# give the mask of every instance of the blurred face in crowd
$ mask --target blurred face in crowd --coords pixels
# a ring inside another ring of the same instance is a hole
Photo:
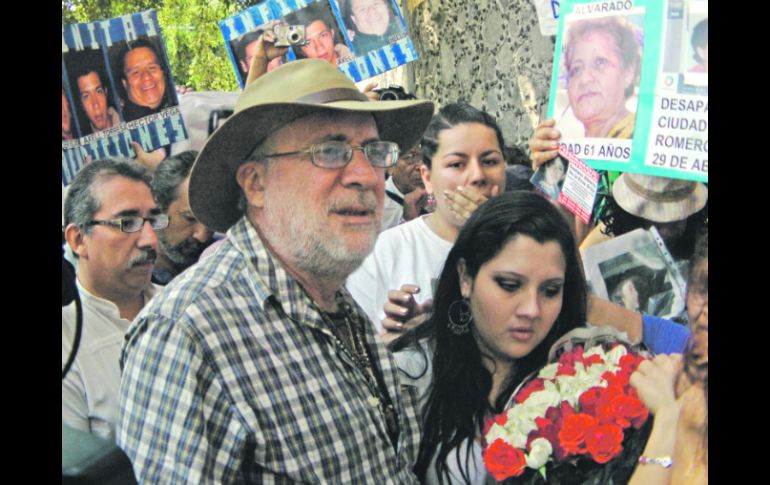
[[[422,154],[419,144],[407,152],[401,155],[396,165],[388,170],[397,188],[404,194],[410,193],[418,187],[425,187],[420,172],[420,167],[422,164]]]
[[[693,273],[692,280],[688,282],[687,301],[687,309],[689,324],[694,327],[699,326],[708,329],[708,259],[701,261]]]
[[[309,58],[319,58],[324,59],[336,66],[337,64],[337,56],[334,47],[334,30],[329,28],[322,20],[317,20],[310,23],[306,28],[306,38],[307,42],[301,49],[304,55]]]
[[[100,131],[112,127],[112,120],[107,110],[107,90],[103,86],[99,76],[96,72],[92,71],[78,78],[78,84],[81,102],[91,124],[95,131]]]
[[[561,312],[566,268],[566,260],[558,243],[554,241],[540,243],[527,235],[517,235],[507,241],[499,253],[480,267],[474,280],[465,274],[465,263],[462,259],[458,265],[462,295],[470,300],[474,333],[477,343],[484,354],[491,355],[496,363],[504,363],[525,357],[545,339]]]
[[[462,123],[450,128],[442,130],[438,136],[438,147],[432,159],[430,170],[425,164],[420,169],[427,191],[436,197],[436,214],[449,224],[460,228],[464,222],[450,210],[448,202],[443,194],[445,190],[456,192],[459,186],[471,186],[488,198],[492,196],[493,187],[498,187],[498,194],[505,190],[505,160],[494,129],[480,123]]]
[[[194,215],[189,205],[188,187],[189,177],[177,188],[177,198],[168,206],[169,226],[157,232],[162,253],[170,260],[177,265],[187,267],[198,261],[201,253],[212,241],[213,232],[200,223]]]
[[[266,162],[258,162],[255,170],[265,169],[262,185],[264,189],[263,203],[257,215],[256,223],[272,247],[283,252],[284,259],[293,266],[311,274],[346,278],[372,250],[380,225],[384,194],[384,169],[372,166],[361,150],[354,150],[350,162],[342,168],[322,168],[313,164],[308,154],[269,158]],[[353,146],[362,146],[369,142],[379,140],[378,130],[372,116],[368,114],[336,114],[316,113],[293,122],[278,130],[266,143],[268,153],[282,153],[307,149],[315,144],[330,140],[344,141]],[[242,177],[247,170],[239,169],[239,184],[244,187]]]
[[[124,58],[124,70],[125,78],[123,82],[129,98],[135,104],[153,109],[157,108],[161,104],[165,91],[165,81],[161,65],[152,50],[147,47],[139,47],[129,51]]]
[[[247,45],[244,51],[245,53],[245,61],[241,60],[240,62],[243,72],[248,73],[249,70],[256,52],[259,39],[256,39]]]
[[[69,104],[64,90],[62,87],[62,139],[72,139],[71,118]]]
[[[85,271],[89,290],[112,300],[137,294],[149,285],[158,245],[157,235],[146,220],[139,232],[129,233],[124,232],[118,227],[103,225],[92,225],[90,234],[83,234],[74,250],[80,257],[78,272]],[[120,176],[114,176],[94,186],[94,196],[100,204],[100,209],[93,215],[93,220],[111,220],[129,216],[148,216],[159,213],[149,187],[145,183]]]
[[[621,290],[621,297],[624,307],[633,311],[639,311],[640,306],[639,301],[639,296],[638,291],[633,281],[629,279],[625,281],[622,285]]]
[[[387,31],[390,20],[390,12],[385,0],[351,0],[351,18],[359,33],[374,35],[383,35]]]
[[[625,89],[633,83],[634,71],[632,67],[624,68],[619,47],[611,35],[601,30],[590,30],[575,41],[572,47],[568,72],[567,90],[571,108],[579,121],[586,125],[587,136],[600,136],[589,132],[589,125],[612,121],[617,119],[625,113]]]

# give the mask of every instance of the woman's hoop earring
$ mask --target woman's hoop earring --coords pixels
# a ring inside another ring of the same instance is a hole
[[[470,306],[467,299],[463,298],[464,299],[459,299],[451,303],[448,310],[448,328],[456,335],[462,335],[468,333],[470,330],[470,325],[472,321],[472,314]],[[457,315],[457,318],[453,317],[453,313]]]

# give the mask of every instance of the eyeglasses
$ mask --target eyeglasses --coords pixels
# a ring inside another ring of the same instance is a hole
[[[105,225],[117,227],[123,232],[128,233],[134,233],[140,231],[144,225],[145,221],[149,222],[152,228],[157,230],[166,228],[169,223],[169,218],[167,214],[155,214],[147,217],[135,216],[129,216],[121,218],[109,220],[93,220],[88,222],[86,226],[95,225]]]
[[[397,143],[386,141],[374,141],[361,146],[352,146],[345,142],[331,140],[313,145],[309,149],[291,152],[263,155],[263,158],[277,157],[304,154],[310,154],[312,163],[319,167],[333,169],[345,167],[351,161],[354,150],[361,150],[372,166],[382,168],[388,168],[395,165],[399,156],[399,148]]]

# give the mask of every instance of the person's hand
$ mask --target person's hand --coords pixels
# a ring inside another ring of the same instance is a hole
[[[256,45],[254,58],[260,58],[265,59],[269,62],[277,58],[282,56],[288,52],[289,47],[275,47],[276,36],[273,30],[275,26],[280,24],[281,20],[274,20],[264,25],[264,30]]]
[[[141,165],[151,172],[154,172],[161,161],[167,157],[166,150],[162,147],[150,152],[145,152],[140,144],[134,141],[131,142],[136,154],[134,161],[135,162]]]
[[[388,301],[382,306],[386,316],[382,321],[383,328],[389,331],[395,331],[400,332],[413,327],[425,320],[427,313],[432,307],[432,298],[421,304],[417,303],[413,295],[418,294],[420,290],[419,286],[411,284],[404,284],[397,290],[390,290],[388,293]]]
[[[669,410],[678,411],[680,403],[676,399],[675,384],[682,367],[682,356],[678,354],[660,354],[650,361],[643,361],[631,376],[629,382],[637,391],[640,398],[652,413],[656,414],[662,410]]]
[[[252,60],[245,85],[249,84],[267,72],[268,65],[288,52],[289,47],[276,47],[274,44],[276,40],[276,36],[273,30],[275,26],[282,22],[278,19],[265,24],[264,29],[256,43]]]
[[[379,101],[379,93],[373,91],[378,87],[378,82],[374,81],[366,85],[362,92],[370,101]]]
[[[403,213],[403,217],[406,222],[419,216],[422,209],[427,205],[428,199],[428,193],[424,187],[416,187],[413,191],[408,193],[404,196]]]
[[[554,119],[547,119],[540,122],[534,133],[532,138],[529,142],[530,151],[531,151],[532,168],[534,172],[544,163],[556,157],[558,151],[561,134],[555,127],[556,123]]]
[[[405,284],[398,290],[390,290],[388,293],[388,301],[383,306],[386,316],[382,321],[383,330],[380,334],[381,340],[388,344],[407,330],[413,328],[422,323],[426,320],[432,307],[432,299],[427,300],[421,304],[417,303],[413,295],[419,293],[420,289],[418,285]]]
[[[464,223],[479,206],[489,199],[477,189],[471,186],[458,186],[456,191],[444,190],[444,196],[448,203],[448,207],[452,213]],[[492,197],[496,196],[499,191],[499,186],[493,186],[491,192]]]

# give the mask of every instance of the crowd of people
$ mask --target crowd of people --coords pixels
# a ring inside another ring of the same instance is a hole
[[[100,160],[89,163],[76,175],[65,197],[63,237],[81,301],[62,308],[62,362],[75,358],[62,381],[62,423],[114,442],[127,454],[140,483],[484,483],[489,479],[483,463],[481,437],[486,420],[501,411],[527,375],[547,365],[550,346],[570,332],[588,326],[608,326],[658,355],[641,364],[630,380],[655,421],[631,483],[708,483],[708,264],[707,189],[703,183],[626,173],[612,178],[600,218],[587,227],[527,180],[543,163],[552,163],[546,182],[558,186],[566,167],[553,161],[561,134],[551,119],[542,121],[531,139],[529,156],[505,144],[504,134],[493,117],[468,103],[449,103],[438,109],[428,100],[379,101],[370,89],[363,93],[327,59],[310,58],[267,67],[287,51],[273,46],[273,32],[266,29],[243,54],[248,78],[231,117],[208,138],[201,150],[178,153],[147,169],[132,161]],[[592,295],[586,286],[579,248],[642,227],[656,227],[688,276],[685,324],[645,314],[632,278],[610,301]],[[390,35],[367,28],[384,18],[389,2],[357,0],[340,3],[362,46],[366,35]],[[584,42],[606,33],[588,25],[570,44],[571,71],[578,82]],[[92,112],[103,112],[98,73],[87,73],[80,91],[96,96]],[[140,75],[148,82],[152,76],[152,52],[138,49]],[[162,105],[163,87],[143,92],[145,111]],[[606,132],[630,114],[617,111],[602,122]],[[125,90],[132,93],[132,71],[126,69]],[[526,166],[509,166],[510,158],[524,159]],[[108,115],[90,117],[93,128]],[[82,312],[82,336],[75,315]],[[66,99],[63,89],[63,139]]]

